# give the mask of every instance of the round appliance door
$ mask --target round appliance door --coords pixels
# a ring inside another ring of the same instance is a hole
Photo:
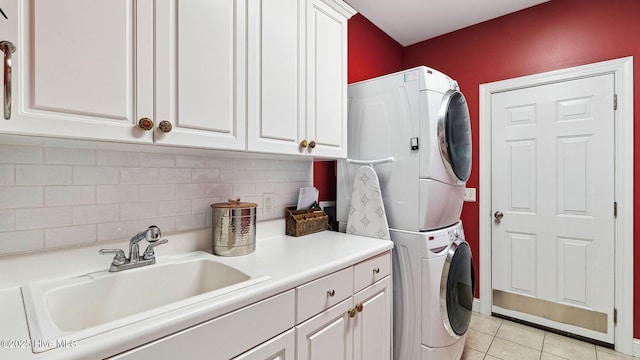
[[[445,327],[450,335],[455,337],[459,337],[465,334],[469,326],[471,319],[475,288],[475,277],[473,268],[471,251],[468,243],[461,238],[452,243],[449,249],[444,266],[442,275],[440,293],[440,306],[441,316]]]
[[[438,136],[441,155],[448,172],[456,179],[459,184],[465,183],[470,176],[472,159],[470,118],[467,103],[465,97],[458,90],[449,90],[444,95],[439,113],[438,128]]]

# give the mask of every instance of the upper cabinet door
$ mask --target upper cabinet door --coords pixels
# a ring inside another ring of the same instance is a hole
[[[354,12],[340,1],[334,1],[310,0],[307,5],[306,46],[307,51],[306,58],[306,133],[309,143],[313,142],[315,146],[308,149],[309,153],[315,156],[322,156],[338,158],[343,158],[347,156],[347,20]]]
[[[160,144],[244,150],[246,146],[245,131],[245,61],[246,57],[245,42],[245,1],[237,0],[192,0],[186,1],[164,0],[156,3],[156,115],[157,119],[155,142]]]
[[[304,149],[298,145],[304,137],[304,122],[299,121],[304,118],[303,104],[304,96],[304,88],[302,67],[304,66],[303,37],[304,29],[299,19],[304,19],[305,2],[297,0],[249,0],[248,5],[248,150],[253,151],[298,154]]]
[[[16,35],[12,64],[12,114],[9,120],[0,122],[0,131],[9,133],[151,143],[153,131],[145,131],[137,127],[138,120],[145,117],[153,120],[153,50],[152,46],[153,34],[153,0],[128,1],[124,0],[43,0],[21,1],[2,1],[2,6]]]

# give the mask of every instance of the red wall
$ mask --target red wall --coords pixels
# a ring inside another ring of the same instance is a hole
[[[540,5],[410,46],[404,49],[361,15],[354,16],[349,22],[349,83],[420,65],[424,65],[440,70],[458,81],[468,103],[471,116],[473,137],[473,170],[467,186],[477,188],[479,176],[478,148],[479,140],[479,85],[485,83],[628,56],[634,56],[634,102],[635,116],[640,110],[640,43],[637,38],[640,34],[640,0],[555,0]],[[466,235],[476,255],[479,250],[479,211],[477,203],[465,203],[462,216]],[[634,301],[635,315],[634,324],[635,338],[640,338],[640,262],[634,265]],[[321,172],[314,174],[314,181],[335,187],[335,169],[329,175]],[[640,214],[640,185],[634,190],[634,212]],[[640,139],[640,125],[634,129],[636,139]],[[634,165],[634,177],[638,178],[640,166]],[[640,222],[634,225],[634,233],[640,232]],[[640,245],[636,245],[635,255],[640,257]],[[634,157],[635,164],[640,164],[640,154]],[[478,272],[478,256],[475,256],[475,265]]]
[[[549,2],[512,14],[410,46],[404,49],[404,64],[406,68],[421,65],[426,65],[441,71],[457,80],[468,102],[471,116],[473,136],[473,171],[467,187],[478,187],[479,171],[478,155],[479,115],[479,84],[628,56],[634,56],[634,119],[640,110],[640,83],[637,78],[640,74],[640,1],[634,0],[564,0]],[[478,203],[465,203],[462,217],[465,227],[465,233],[472,246],[474,253],[478,254],[478,226],[479,220]],[[640,338],[640,262],[634,265],[634,297],[635,301],[634,338]],[[634,213],[640,215],[640,186],[635,188],[634,203]],[[634,177],[638,178],[640,166],[634,165]],[[640,126],[635,126],[635,139],[639,139]],[[640,223],[634,223],[634,233],[640,232]],[[640,246],[635,245],[635,254],[640,256]],[[640,164],[640,156],[635,155],[635,164]]]

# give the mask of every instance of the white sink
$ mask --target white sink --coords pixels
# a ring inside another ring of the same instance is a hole
[[[214,298],[251,285],[267,280],[269,276],[253,276],[230,266],[221,263],[208,253],[196,252],[184,255],[169,257],[159,257],[156,264],[114,273],[103,271],[70,278],[35,282],[22,286],[23,298],[32,339],[47,340],[34,342],[34,352],[41,352],[50,349],[47,344],[60,340],[71,340],[76,341],[193,304]]]

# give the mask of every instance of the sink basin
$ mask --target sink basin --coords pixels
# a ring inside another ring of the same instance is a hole
[[[46,344],[54,344],[56,340],[66,339],[76,341],[193,304],[223,295],[242,288],[267,280],[269,276],[254,276],[217,261],[209,254],[201,252],[172,257],[158,258],[157,264],[115,273],[103,271],[70,278],[33,282],[22,287],[23,297],[32,339],[48,340],[35,342],[34,352],[41,352],[49,349]]]

